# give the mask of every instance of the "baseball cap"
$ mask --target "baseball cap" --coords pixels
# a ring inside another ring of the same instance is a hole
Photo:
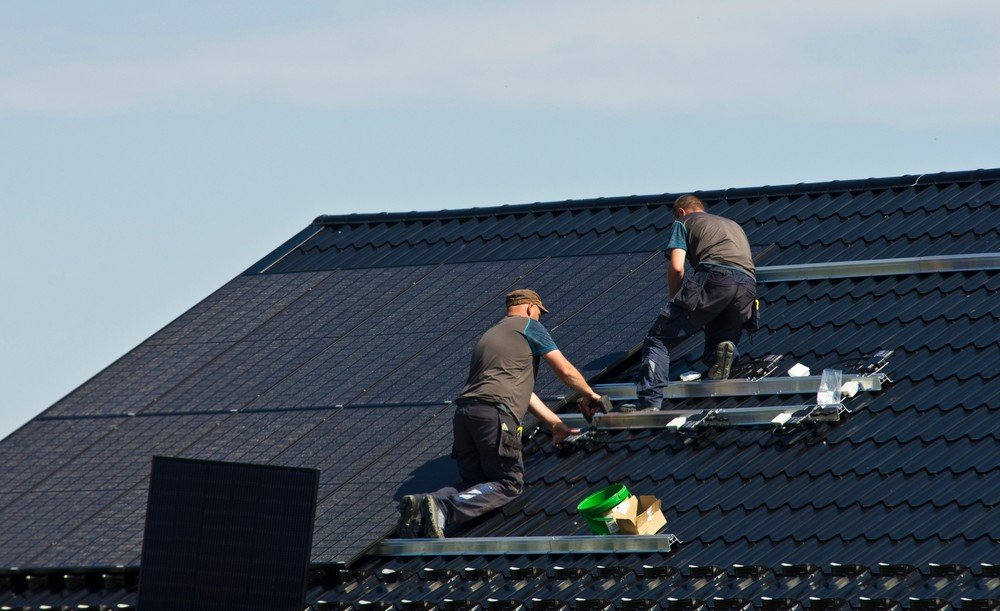
[[[548,309],[544,306],[538,293],[530,289],[517,289],[507,294],[506,299],[506,307],[511,307],[517,305],[529,303],[537,305],[543,313],[548,313]]]

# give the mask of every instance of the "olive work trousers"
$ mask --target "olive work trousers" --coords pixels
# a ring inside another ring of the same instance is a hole
[[[468,521],[499,507],[518,497],[523,492],[523,477],[522,446],[516,419],[504,409],[488,404],[468,403],[457,406],[453,420],[453,443],[452,456],[457,462],[460,480],[455,486],[449,486],[430,493],[445,514],[446,525]]]
[[[637,383],[638,408],[661,408],[663,389],[668,385],[670,360],[669,350],[701,330],[705,329],[705,348],[701,359],[707,368],[712,366],[717,345],[724,341],[738,342],[743,328],[753,315],[753,305],[756,298],[756,281],[747,274],[727,268],[706,265],[698,267],[693,273],[686,276],[681,288],[673,300],[663,307],[644,340],[642,365]]]

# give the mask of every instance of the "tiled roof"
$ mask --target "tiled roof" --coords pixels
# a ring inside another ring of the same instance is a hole
[[[997,560],[1000,453],[998,444],[1000,275],[996,270],[778,282],[762,285],[765,327],[740,347],[752,357],[778,352],[818,370],[886,348],[896,350],[886,371],[893,383],[877,395],[854,397],[846,420],[779,435],[765,429],[615,433],[592,447],[559,453],[541,433],[527,446],[527,491],[520,500],[463,530],[464,536],[567,535],[585,531],[573,508],[584,494],[616,480],[663,499],[669,530],[685,542],[669,554],[643,555],[389,559],[364,556],[365,549],[393,530],[396,498],[407,492],[426,491],[450,479],[450,401],[462,384],[474,339],[501,314],[502,295],[517,285],[537,288],[554,311],[545,321],[562,350],[590,377],[602,371],[640,341],[664,297],[662,242],[673,194],[432,213],[324,217],[0,443],[0,481],[0,567],[136,566],[140,549],[150,454],[316,467],[322,470],[313,561],[351,563],[342,584],[315,585],[309,596],[334,601],[559,600],[575,608],[591,608],[572,599],[678,599],[669,608],[727,608],[831,605],[834,598],[861,607],[918,599],[1000,599],[1000,580],[989,566]],[[1000,251],[1000,170],[701,193],[714,211],[742,222],[763,266]],[[681,401],[679,408],[737,407],[766,401],[752,397]],[[690,340],[673,351],[678,372],[693,367],[701,346]],[[536,388],[545,397],[565,390],[544,367]],[[29,600],[0,581],[0,605]],[[898,576],[879,564],[916,566],[917,571]],[[511,575],[511,566],[539,573],[530,580]],[[819,567],[802,576],[781,563]],[[850,576],[834,563],[861,566]],[[735,565],[762,567],[748,576]],[[800,403],[802,396],[767,400]],[[483,571],[462,578],[466,566]]]
[[[772,245],[774,252],[763,263],[779,260],[781,264],[985,252],[994,251],[1000,236],[1000,215],[995,204],[998,170],[971,172],[699,192],[712,211],[740,221],[756,251]],[[313,230],[305,232],[253,267],[250,271],[293,272],[365,267],[379,267],[623,253],[650,252],[663,248],[664,232],[672,221],[670,206],[679,193],[654,196],[636,196],[426,213],[407,213],[318,217]]]

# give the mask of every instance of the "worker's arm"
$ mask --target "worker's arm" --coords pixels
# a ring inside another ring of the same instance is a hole
[[[551,411],[541,400],[535,393],[531,393],[528,410],[542,422],[549,426],[554,444],[559,445],[568,435],[579,433],[581,429],[574,429],[565,424],[558,415]]]
[[[567,386],[589,400],[600,400],[600,395],[594,392],[580,373],[566,358],[559,349],[548,352],[542,355],[557,377]]]
[[[670,300],[674,298],[680,289],[685,275],[685,268],[686,250],[679,248],[675,248],[670,251],[669,261],[667,271],[667,280]]]

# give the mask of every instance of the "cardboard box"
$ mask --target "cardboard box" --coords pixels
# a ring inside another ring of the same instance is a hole
[[[633,495],[627,501],[614,508],[610,515],[615,518],[615,524],[619,533],[626,534],[640,535],[655,534],[666,524],[666,519],[661,510],[661,501],[655,497],[646,495],[637,497]]]

